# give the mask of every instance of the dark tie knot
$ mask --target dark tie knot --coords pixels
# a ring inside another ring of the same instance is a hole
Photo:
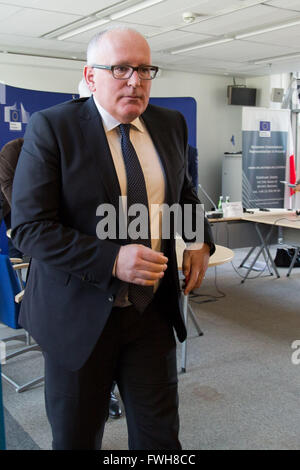
[[[130,131],[131,124],[120,124],[119,126],[120,132],[122,137],[124,138],[124,137],[129,139]]]

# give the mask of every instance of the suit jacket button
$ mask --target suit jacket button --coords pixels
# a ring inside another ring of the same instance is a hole
[[[114,296],[112,295],[108,298],[109,302],[113,302],[114,300]]]

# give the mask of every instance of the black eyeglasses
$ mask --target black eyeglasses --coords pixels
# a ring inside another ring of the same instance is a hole
[[[111,71],[114,78],[120,80],[125,80],[130,78],[134,72],[137,71],[138,75],[141,80],[151,80],[155,78],[160,67],[149,65],[142,65],[135,67],[128,65],[114,65],[110,66],[94,64],[93,63],[92,68],[103,69]]]

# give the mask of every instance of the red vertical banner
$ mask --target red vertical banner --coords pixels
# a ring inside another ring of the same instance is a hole
[[[293,154],[289,156],[289,181],[291,184],[295,184],[296,182],[296,174],[295,159],[294,154]],[[293,188],[290,188],[290,195],[292,196],[294,193],[295,192]]]
[[[289,120],[288,135],[287,151],[286,158],[286,181],[292,184],[295,184],[297,179],[296,174],[296,166],[294,152],[294,146],[292,130],[291,122]],[[293,188],[285,187],[285,207],[291,209],[294,201],[294,197],[295,192]]]
[[[295,184],[297,179],[296,172],[296,166],[294,150],[294,144],[292,127],[291,122],[291,118],[289,118],[288,129],[288,137],[286,153],[286,165],[285,180],[292,184]],[[284,207],[291,209],[294,203],[295,193],[294,188],[289,188],[286,184],[285,190]]]

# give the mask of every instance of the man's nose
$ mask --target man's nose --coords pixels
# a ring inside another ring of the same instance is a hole
[[[141,79],[140,79],[137,71],[135,70],[132,75],[128,80],[128,85],[133,86],[139,86],[141,82]]]

